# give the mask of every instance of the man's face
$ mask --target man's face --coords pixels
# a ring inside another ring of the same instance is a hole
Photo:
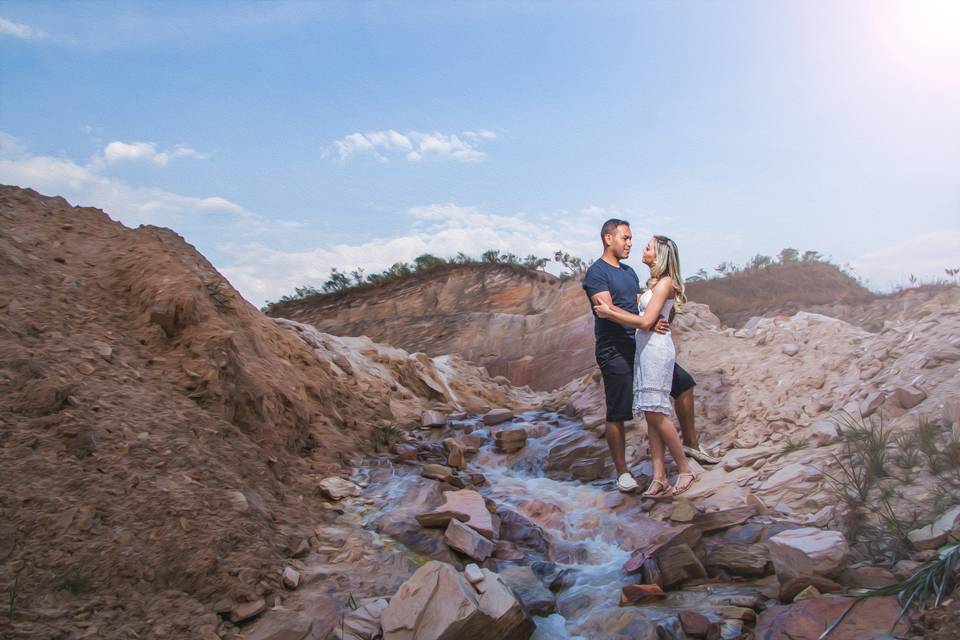
[[[632,245],[632,234],[629,226],[625,225],[619,225],[614,234],[607,234],[605,237],[609,248],[615,257],[619,260],[623,260],[628,259]]]

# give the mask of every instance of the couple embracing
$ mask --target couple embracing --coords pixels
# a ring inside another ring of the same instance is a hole
[[[666,236],[653,235],[643,250],[642,260],[651,272],[643,290],[636,272],[622,261],[629,257],[633,242],[629,222],[612,218],[602,226],[603,255],[587,270],[583,285],[595,313],[596,358],[602,374],[606,404],[606,438],[618,476],[617,487],[624,492],[635,491],[639,486],[628,470],[625,458],[624,422],[642,413],[646,422],[654,476],[643,495],[652,498],[666,498],[685,493],[696,481],[685,452],[707,463],[717,462],[693,441],[692,447],[685,447],[671,421],[671,396],[675,401],[685,438],[697,438],[692,428],[693,410],[692,388],[696,385],[691,376],[675,363],[675,348],[668,329],[671,309],[681,309],[686,300],[676,244]],[[665,456],[668,448],[677,466],[678,476],[672,488],[668,483]]]

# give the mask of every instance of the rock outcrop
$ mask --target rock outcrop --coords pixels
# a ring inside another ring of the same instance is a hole
[[[498,575],[482,568],[483,579],[474,584],[449,565],[432,560],[419,569],[394,595],[382,616],[384,640],[526,640],[533,634],[534,626],[517,599]]]
[[[561,280],[549,274],[516,270],[504,265],[448,267],[415,278],[370,289],[274,304],[267,311],[271,316],[288,318],[316,326],[319,330],[341,336],[366,336],[376,341],[435,356],[455,353],[487,369],[492,376],[505,376],[513,385],[545,390],[557,388],[594,367],[593,348],[593,321],[586,298],[578,279]]]

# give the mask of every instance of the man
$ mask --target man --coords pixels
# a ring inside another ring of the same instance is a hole
[[[633,374],[635,354],[635,329],[597,317],[595,313],[595,354],[603,377],[606,406],[606,438],[618,476],[617,485],[620,490],[626,492],[635,490],[638,486],[628,469],[625,458],[624,422],[633,418]],[[602,301],[609,306],[637,314],[640,282],[636,272],[622,261],[629,257],[633,239],[629,222],[611,218],[602,227],[603,255],[587,270],[583,285],[592,307]],[[672,393],[685,444],[685,452],[696,459],[709,464],[718,461],[706,453],[699,444],[693,426],[693,388],[696,384],[689,373],[675,365]],[[670,326],[662,318],[654,329],[660,333],[666,333]]]

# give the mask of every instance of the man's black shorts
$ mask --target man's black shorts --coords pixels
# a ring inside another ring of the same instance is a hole
[[[633,372],[635,357],[635,341],[625,341],[621,343],[607,344],[596,347],[596,358],[603,377],[606,406],[606,422],[612,422],[628,421],[633,418],[632,408],[633,404]]]
[[[596,348],[596,357],[603,377],[606,406],[606,421],[611,422],[627,421],[633,419],[633,372],[635,357],[635,343],[625,343],[619,344],[609,344]],[[672,381],[671,396],[675,398],[696,385],[691,375],[679,365],[675,364]]]
[[[672,386],[670,394],[674,399],[686,391],[693,388],[696,384],[692,376],[684,369],[680,365],[675,363],[672,380]]]

